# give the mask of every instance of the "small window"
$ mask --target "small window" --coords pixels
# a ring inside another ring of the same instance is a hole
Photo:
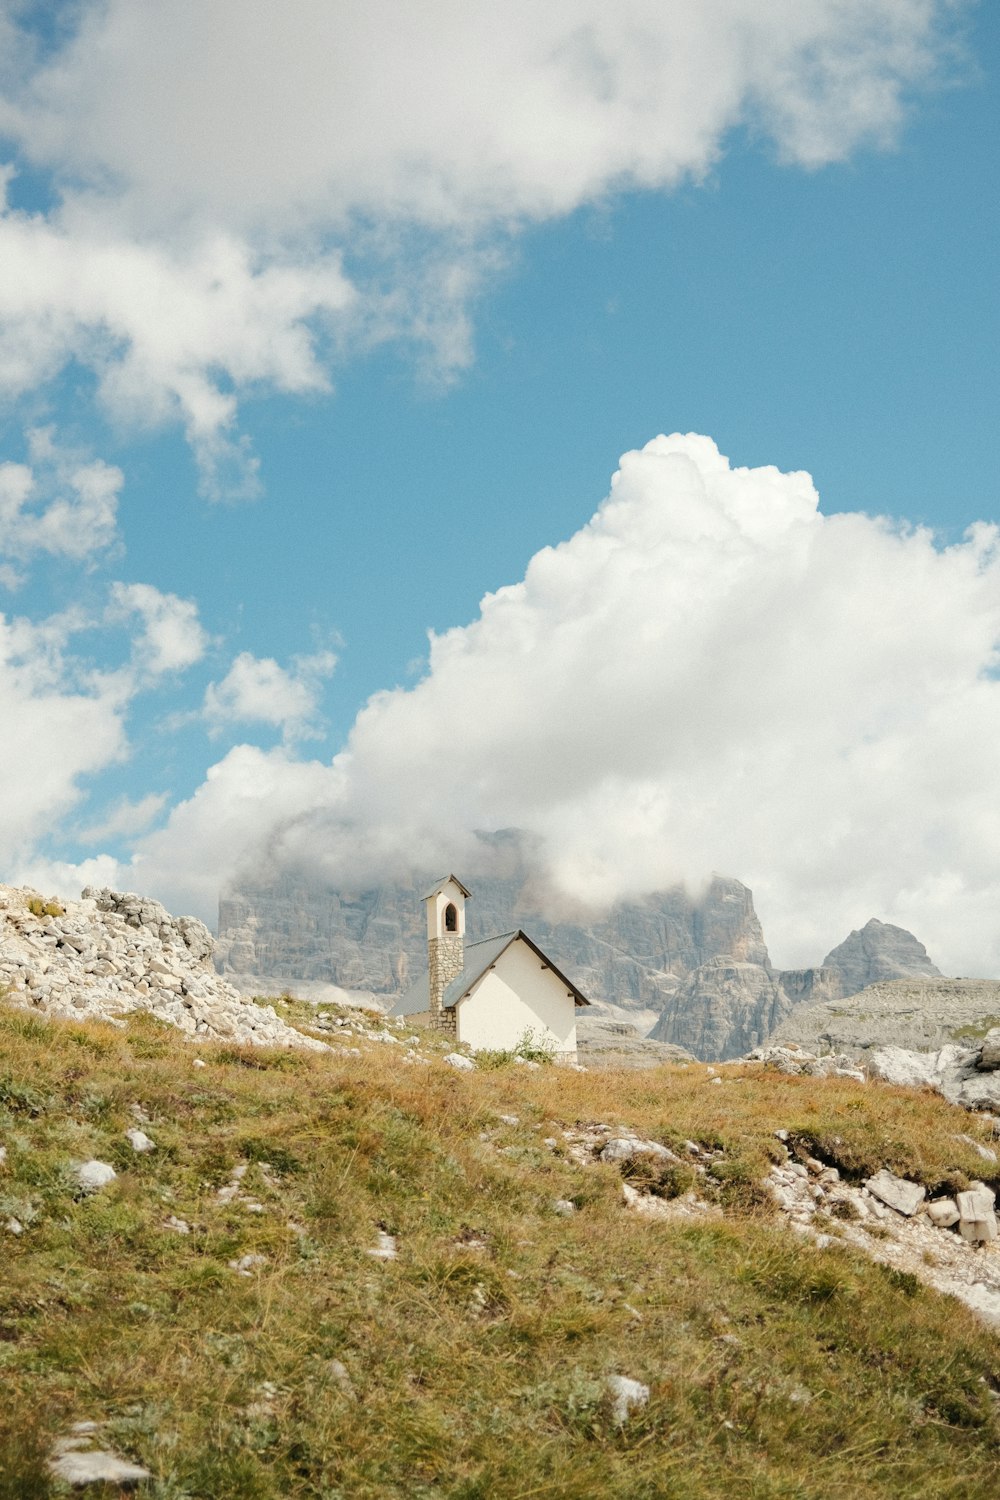
[[[451,933],[457,933],[458,929],[458,915],[457,910],[454,904],[449,903],[445,910],[445,931]]]

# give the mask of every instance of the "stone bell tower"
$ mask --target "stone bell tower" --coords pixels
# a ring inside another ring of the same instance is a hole
[[[423,899],[427,910],[429,1004],[429,1020],[432,1027],[446,1031],[455,1031],[455,1013],[444,1006],[444,994],[449,984],[462,972],[464,965],[465,903],[471,894],[452,874],[436,883]]]

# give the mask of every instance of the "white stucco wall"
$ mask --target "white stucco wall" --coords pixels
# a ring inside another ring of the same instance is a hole
[[[524,942],[514,941],[501,955],[495,968],[487,972],[457,1009],[458,1040],[476,1048],[511,1050],[529,1028],[539,1038],[575,1061],[576,1045],[576,1005],[566,987]]]

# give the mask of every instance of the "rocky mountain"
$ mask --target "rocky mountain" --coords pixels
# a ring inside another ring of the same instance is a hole
[[[905,930],[873,919],[833,950],[819,967],[791,970],[773,969],[750,890],[737,879],[715,876],[702,894],[693,895],[681,886],[617,904],[602,912],[560,910],[531,873],[531,863],[516,831],[484,836],[484,871],[463,876],[473,893],[466,912],[469,941],[523,926],[601,1010],[648,1033],[654,1042],[681,1048],[704,1060],[731,1060],[760,1045],[798,1007],[832,1002],[874,981],[938,975],[922,944]],[[239,984],[253,983],[247,976],[278,976],[283,983],[330,984],[389,998],[406,987],[427,962],[422,894],[434,877],[350,891],[322,884],[312,877],[287,876],[241,887],[221,899],[216,965]]]
[[[466,877],[473,895],[466,910],[469,941],[522,926],[591,999],[622,1012],[639,1027],[648,1030],[685,977],[720,953],[737,962],[769,968],[768,954],[750,890],[737,880],[716,876],[700,897],[679,887],[614,906],[602,913],[578,912],[556,920],[523,865],[515,861],[512,873]],[[426,964],[426,937],[421,894],[432,881],[389,883],[367,890],[334,889],[307,879],[288,876],[259,886],[245,885],[220,899],[216,964],[224,974],[278,974],[288,980],[324,981],[349,989],[390,996],[403,989]]]
[[[862,929],[852,931],[848,937],[828,954],[823,962],[824,967],[835,970],[840,979],[840,993],[845,996],[853,995],[871,985],[887,980],[933,978],[940,977],[940,972],[931,961],[923,944],[906,930],[873,918]]]

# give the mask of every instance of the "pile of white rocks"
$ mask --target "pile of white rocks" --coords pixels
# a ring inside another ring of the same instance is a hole
[[[244,999],[212,966],[213,939],[207,927],[195,917],[174,917],[159,903],[134,894],[87,887],[80,902],[47,900],[31,889],[0,885],[0,987],[7,1003],[33,1008],[48,1016],[70,1018],[95,1017],[113,1022],[130,1012],[145,1010],[197,1038],[274,1046],[291,1046],[325,1050],[325,1044],[283,1023],[270,1005],[261,1006]]]
[[[928,1198],[924,1186],[899,1177],[884,1167],[858,1186],[844,1180],[836,1168],[809,1156],[798,1159],[792,1157],[773,1167],[765,1182],[792,1229],[812,1239],[820,1248],[847,1243],[877,1260],[909,1273],[939,1291],[954,1296],[990,1322],[1000,1326],[1000,1243],[994,1191],[983,1182],[971,1182],[968,1189],[951,1197]],[[789,1140],[788,1132],[779,1131],[779,1139]]]
[[[794,1043],[765,1045],[752,1050],[740,1061],[757,1063],[792,1076],[804,1075],[820,1077],[845,1077],[861,1082],[866,1082],[866,1075],[852,1056],[844,1053],[814,1054]]]

